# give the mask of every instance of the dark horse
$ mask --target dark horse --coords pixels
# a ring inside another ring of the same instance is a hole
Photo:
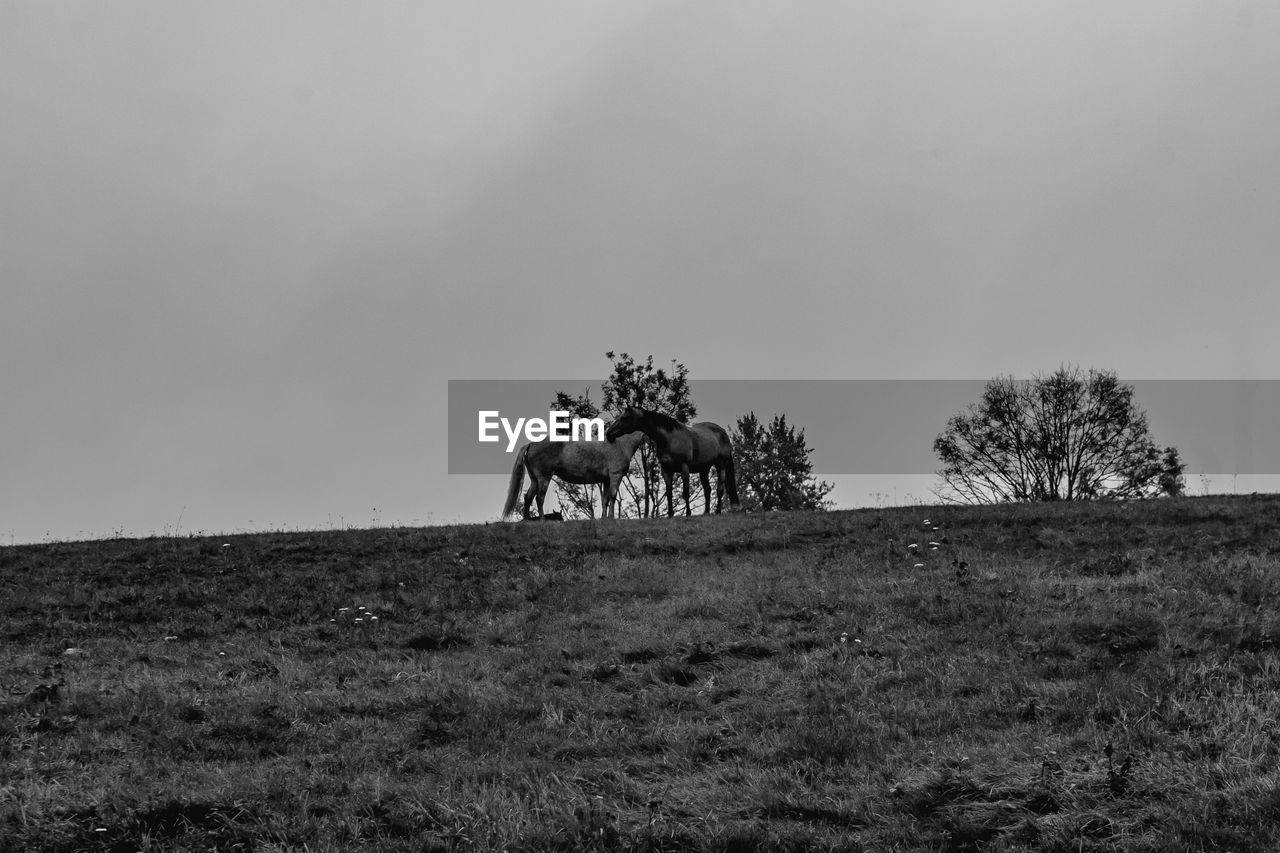
[[[717,472],[716,513],[720,513],[723,494],[727,487],[731,508],[740,508],[735,477],[731,443],[727,432],[716,423],[702,422],[687,426],[670,416],[635,406],[628,406],[606,431],[606,438],[612,440],[638,430],[655,442],[666,489],[668,517],[675,515],[672,497],[672,478],[677,472],[683,476],[683,493],[687,516],[691,515],[689,474],[699,474],[706,502],[704,514],[711,512],[709,473],[713,467]]]
[[[517,453],[511,476],[507,498],[501,515],[505,520],[513,511],[527,469],[531,482],[524,496],[523,516],[528,518],[531,501],[536,497],[539,518],[544,514],[544,501],[553,475],[573,484],[602,484],[604,517],[616,516],[615,499],[619,486],[629,470],[631,458],[645,437],[642,432],[629,435],[618,434],[617,440],[598,441],[578,440],[566,442],[541,441],[528,443]]]

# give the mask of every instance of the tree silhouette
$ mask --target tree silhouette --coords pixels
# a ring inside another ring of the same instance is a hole
[[[813,480],[811,459],[812,448],[806,447],[804,432],[786,423],[785,415],[776,415],[766,427],[752,412],[740,417],[730,434],[734,449],[735,468],[743,509],[764,510],[824,509],[829,505],[825,497],[833,488],[832,484]]]
[[[1002,376],[987,382],[980,400],[952,418],[932,446],[942,463],[939,497],[953,502],[982,503],[1152,497],[1163,494],[1175,495],[1183,492],[1183,465],[1175,447],[1157,448],[1150,434],[1146,415],[1133,402],[1134,388],[1119,381],[1114,372],[1061,367],[1054,373],[1024,381]]]

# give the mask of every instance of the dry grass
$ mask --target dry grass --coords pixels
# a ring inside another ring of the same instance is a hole
[[[0,850],[755,850],[1254,850],[1280,847],[1280,566],[1280,497],[972,509],[939,507],[604,523],[527,524],[69,543],[1,548]]]

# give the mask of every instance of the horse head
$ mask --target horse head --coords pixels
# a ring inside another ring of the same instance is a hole
[[[645,410],[635,406],[627,406],[609,426],[606,431],[605,436],[608,441],[613,442],[619,437],[639,430],[644,422]]]

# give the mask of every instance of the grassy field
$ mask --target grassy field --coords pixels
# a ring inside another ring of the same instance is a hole
[[[81,542],[1,548],[0,851],[147,850],[1259,850],[1280,848],[1280,497],[1255,495],[1109,504],[964,508],[929,507],[648,521],[545,523]]]

